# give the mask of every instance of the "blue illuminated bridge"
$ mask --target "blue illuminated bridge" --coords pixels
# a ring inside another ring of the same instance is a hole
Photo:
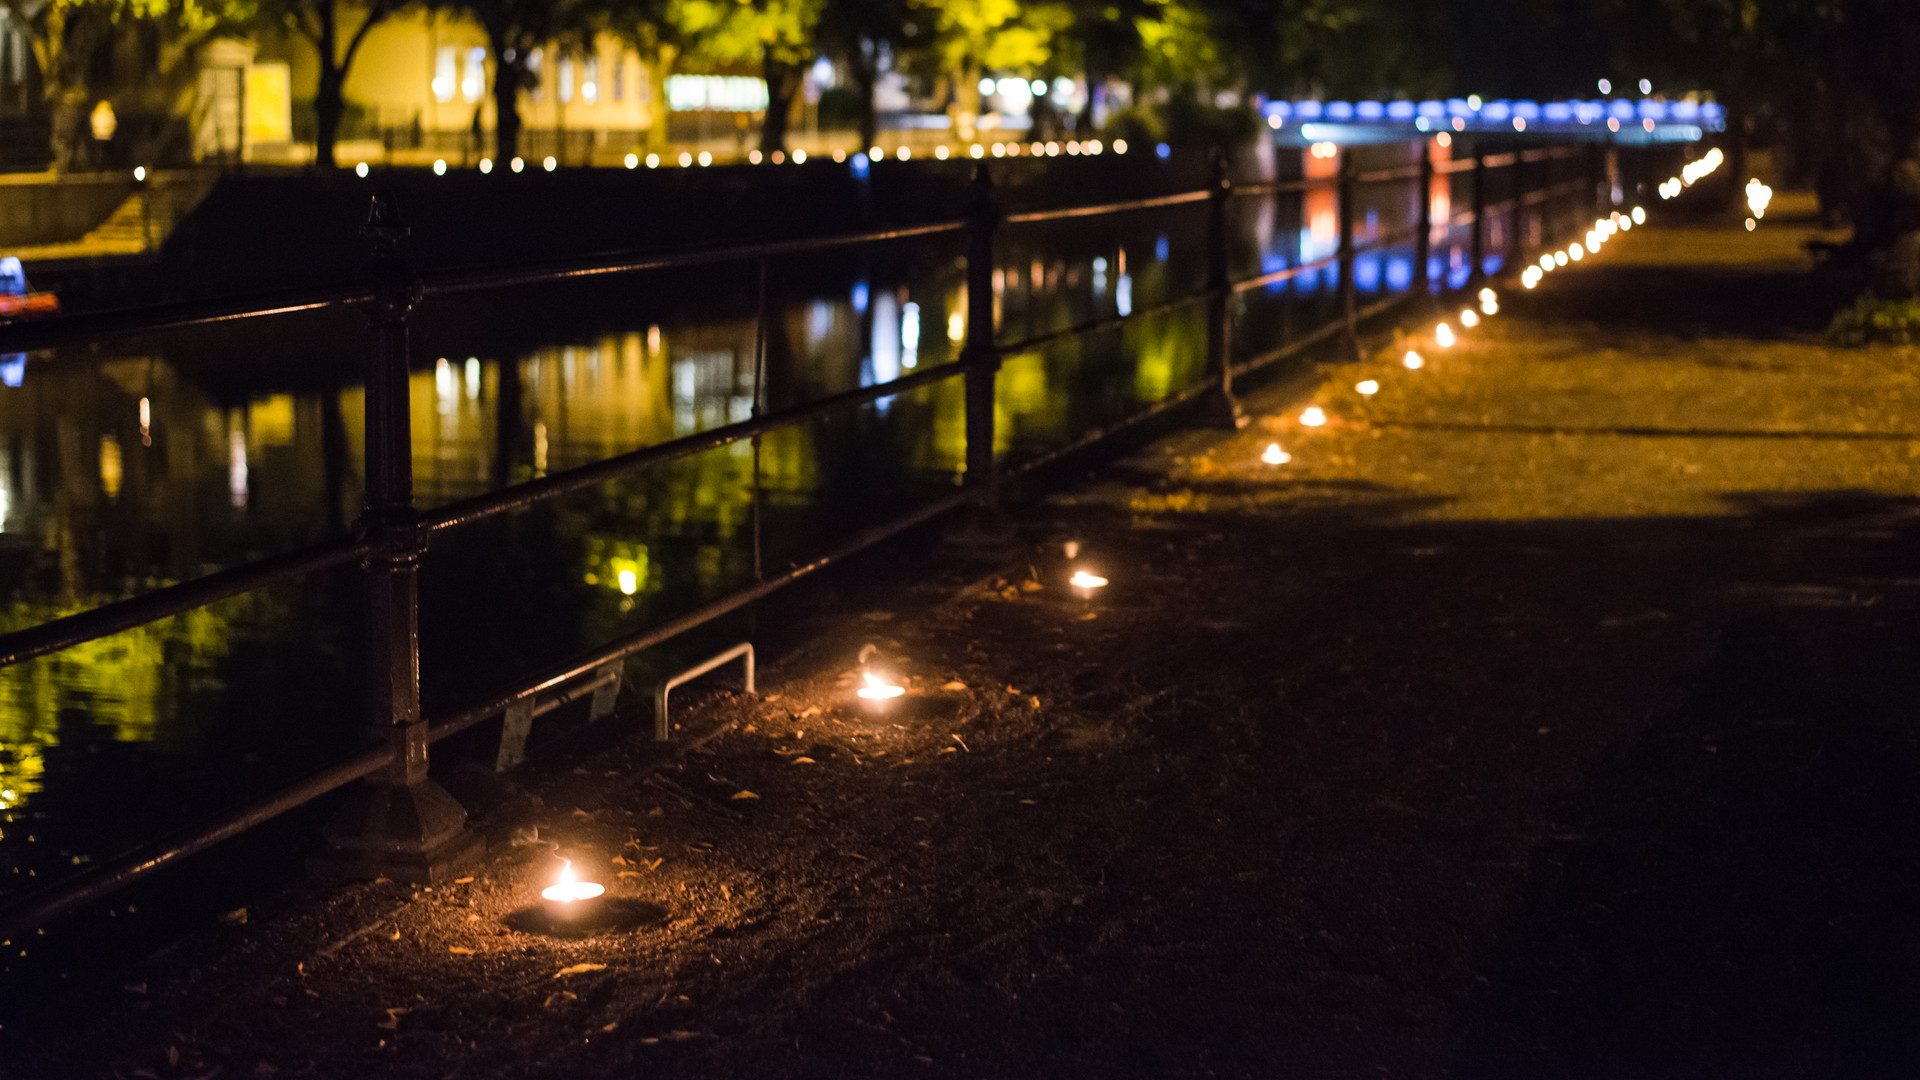
[[[1528,100],[1487,100],[1471,97],[1420,101],[1273,101],[1263,106],[1262,113],[1280,141],[1305,144],[1325,141],[1348,145],[1412,140],[1424,133],[1450,132],[1563,142],[1570,139],[1633,145],[1694,142],[1725,128],[1725,109],[1719,104],[1688,99],[1628,98],[1539,102]]]

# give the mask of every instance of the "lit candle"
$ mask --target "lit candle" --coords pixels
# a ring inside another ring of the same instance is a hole
[[[869,670],[862,672],[863,685],[857,690],[857,696],[867,703],[868,708],[876,711],[885,707],[885,703],[902,696],[906,693],[905,687],[895,683],[886,677]]]
[[[597,907],[605,892],[604,886],[598,883],[578,880],[571,860],[563,860],[563,865],[554,884],[542,890],[541,896],[549,915],[557,919],[577,918]]]
[[[1418,370],[1424,366],[1424,359],[1422,355],[1416,351],[1410,350],[1403,356],[1403,365],[1410,370]]]
[[[1459,315],[1459,320],[1463,327],[1471,329],[1477,326],[1479,321],[1479,316],[1472,308],[1462,309]]]
[[[1292,455],[1286,451],[1277,443],[1270,443],[1262,453],[1261,460],[1265,463],[1271,465],[1283,465],[1289,463],[1292,459]]]
[[[1326,414],[1320,406],[1308,406],[1301,414],[1299,420],[1300,424],[1307,427],[1317,427],[1325,425],[1328,419]]]
[[[1084,569],[1076,569],[1069,579],[1069,583],[1076,594],[1084,598],[1089,598],[1096,591],[1109,585],[1107,578]]]
[[[1452,329],[1449,324],[1443,322],[1436,326],[1434,334],[1436,343],[1443,348],[1451,348],[1455,343],[1456,339]]]
[[[1378,392],[1380,388],[1380,384],[1377,380],[1367,379],[1357,383],[1355,387],[1356,392],[1363,396],[1372,396]]]

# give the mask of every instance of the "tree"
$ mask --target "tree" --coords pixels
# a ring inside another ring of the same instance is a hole
[[[268,0],[267,14],[308,40],[316,52],[318,76],[314,101],[316,125],[315,164],[322,168],[334,167],[338,133],[345,109],[344,84],[358,51],[372,28],[399,9],[406,0],[371,0],[354,5],[360,14],[358,25],[351,25],[345,0]]]
[[[1622,37],[1619,56],[1663,82],[1685,81],[1713,87],[1728,111],[1730,173],[1737,185],[1744,181],[1743,152],[1749,128],[1765,117],[1779,120],[1802,155],[1817,162],[1824,194],[1849,209],[1855,229],[1851,252],[1867,260],[1875,290],[1890,299],[1920,297],[1920,85],[1912,77],[1913,58],[1920,55],[1920,5],[1902,0],[1615,0],[1604,14],[1630,32]]]
[[[933,36],[927,53],[948,86],[949,112],[957,139],[964,142],[976,138],[982,100],[979,84],[988,71],[1031,72],[1049,62],[1055,39],[1071,22],[1071,13],[1062,5],[1045,3],[1022,4],[1019,0],[911,0],[913,6],[929,15]]]
[[[881,64],[888,55],[900,55],[918,34],[905,0],[825,0],[816,34],[822,51],[843,61],[851,76],[860,106],[858,122],[860,146],[872,146],[876,137],[877,121],[874,99]]]
[[[12,23],[24,29],[33,57],[49,122],[53,167],[61,172],[85,166],[91,141],[86,124],[95,99],[109,99],[123,117],[144,105],[150,114],[177,113],[197,74],[197,53],[211,38],[247,25],[258,13],[250,0],[0,0]]]
[[[535,84],[531,58],[543,44],[589,33],[597,13],[585,0],[435,0],[443,6],[470,15],[483,29],[493,63],[492,90],[495,108],[495,156],[503,162],[518,156],[521,127],[519,93]]]
[[[825,0],[680,0],[675,19],[680,31],[704,55],[719,62],[758,63],[767,86],[768,100],[760,132],[759,147],[764,152],[785,150],[793,107],[805,68],[816,55],[815,41]]]
[[[631,46],[643,59],[649,78],[654,113],[646,135],[649,148],[664,155],[667,149],[667,107],[665,82],[676,61],[690,44],[681,26],[677,0],[588,0],[584,21],[589,25],[589,32],[604,32]]]

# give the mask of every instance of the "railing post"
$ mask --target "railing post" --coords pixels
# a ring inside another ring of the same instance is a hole
[[[995,441],[996,382],[1001,359],[996,339],[993,284],[994,236],[1000,222],[990,171],[984,160],[973,165],[966,263],[966,335],[960,358],[964,368],[965,436],[965,482],[969,500],[966,517],[960,528],[947,538],[957,546],[990,550],[1005,547],[1013,538],[1012,528],[1000,509]]]
[[[1526,233],[1526,179],[1527,173],[1523,146],[1514,143],[1512,173],[1509,184],[1512,194],[1508,250],[1508,266],[1523,268],[1529,257],[1529,252]]]
[[[482,838],[466,828],[466,810],[428,775],[427,729],[420,705],[418,575],[425,538],[413,505],[409,391],[409,317],[420,296],[420,283],[398,254],[398,244],[408,231],[390,194],[374,195],[365,231],[374,246],[374,299],[370,311],[370,349],[365,381],[365,504],[361,528],[377,545],[365,564],[369,621],[371,726],[392,752],[388,767],[351,792],[322,833],[329,848],[309,863],[315,875],[339,881],[383,876],[409,882],[435,882],[480,853]]]
[[[1355,280],[1355,249],[1356,171],[1351,151],[1344,148],[1340,152],[1337,195],[1338,203],[1338,301],[1343,322],[1345,345],[1350,358],[1356,361],[1362,359],[1357,328],[1357,292]]]
[[[142,220],[143,252],[152,252],[154,244],[152,204],[153,193],[157,178],[150,173],[143,170],[136,179],[136,187],[139,195]]]
[[[1484,148],[1476,142],[1473,158],[1471,201],[1471,209],[1473,217],[1470,244],[1471,271],[1469,277],[1469,283],[1479,283],[1485,276],[1486,240],[1486,154]]]
[[[1431,296],[1431,280],[1430,267],[1433,225],[1432,200],[1435,172],[1432,154],[1433,141],[1431,137],[1423,135],[1420,141],[1419,171],[1417,185],[1416,232],[1412,281],[1412,290],[1423,296]]]
[[[1590,192],[1596,217],[1604,217],[1609,201],[1606,194],[1609,186],[1608,179],[1606,148],[1604,144],[1594,144],[1588,147]]]
[[[1216,148],[1210,156],[1210,176],[1208,205],[1207,352],[1209,374],[1218,381],[1217,392],[1208,396],[1205,411],[1207,422],[1234,430],[1245,426],[1249,420],[1234,395],[1231,350],[1232,294],[1229,202],[1232,195],[1227,156],[1223,149]]]

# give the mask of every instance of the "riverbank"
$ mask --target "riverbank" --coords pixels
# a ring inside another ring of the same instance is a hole
[[[1757,233],[1680,224],[1635,231],[1532,293],[1510,292],[1489,324],[1409,373],[1395,350],[1324,373],[1325,428],[1298,428],[1298,391],[1253,396],[1249,430],[1175,435],[1022,514],[1027,556],[982,576],[954,570],[880,601],[801,614],[754,700],[722,695],[687,714],[715,736],[662,769],[638,741],[534,775],[490,824],[497,851],[471,878],[427,892],[382,884],[290,897],[204,930],[129,970],[113,1002],[74,1004],[1,1032],[0,1069],[10,1076],[572,1077],[577,1076],[1897,1076],[1919,1066],[1911,911],[1916,894],[1915,579],[1911,575],[1920,403],[1911,350],[1825,348],[1796,225],[1779,214]],[[579,939],[527,932],[524,911],[555,869],[553,843],[613,888],[625,925]],[[888,715],[867,714],[851,696],[856,654],[868,643],[911,690]],[[1067,543],[1113,583],[1090,599],[1065,588]],[[1286,467],[1260,462],[1270,440],[1293,453]]]

